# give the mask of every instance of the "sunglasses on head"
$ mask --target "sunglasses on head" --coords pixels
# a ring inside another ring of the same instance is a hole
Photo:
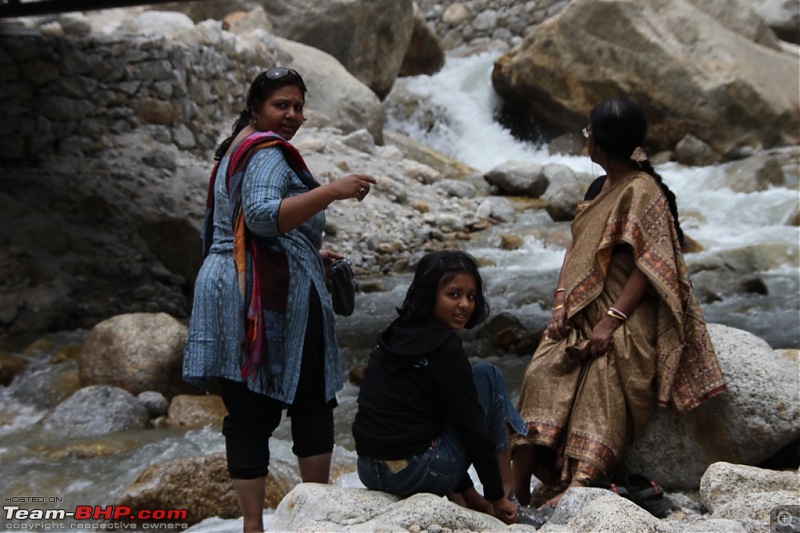
[[[302,79],[299,73],[294,69],[283,67],[275,67],[268,69],[265,73],[266,78],[273,80],[278,80],[282,79],[286,77],[296,77]]]

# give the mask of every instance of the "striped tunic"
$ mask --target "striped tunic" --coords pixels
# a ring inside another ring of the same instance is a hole
[[[281,199],[305,193],[308,189],[290,167],[279,148],[273,147],[256,152],[248,165],[242,185],[242,207],[248,228],[255,233],[265,236],[278,236],[285,249],[289,261],[290,283],[283,336],[286,360],[279,390],[269,390],[264,361],[259,369],[257,379],[247,382],[252,390],[288,404],[292,403],[297,387],[309,308],[309,295],[312,288],[318,293],[322,310],[325,353],[325,398],[329,402],[343,386],[341,362],[335,335],[332,307],[325,283],[324,268],[319,253],[325,221],[324,211],[319,212],[296,229],[284,234],[278,233],[277,222]],[[205,390],[209,388],[210,378],[218,377],[244,382],[241,372],[243,357],[241,347],[244,331],[244,301],[239,289],[233,258],[233,234],[231,226],[231,208],[225,181],[229,159],[227,155],[220,163],[215,182],[214,241],[197,277],[183,365],[184,380]]]

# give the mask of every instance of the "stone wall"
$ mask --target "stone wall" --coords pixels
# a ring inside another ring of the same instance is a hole
[[[141,127],[147,128],[155,139],[200,154],[208,154],[218,142],[220,125],[228,124],[240,110],[233,107],[244,100],[244,92],[265,58],[237,54],[229,42],[203,43],[197,46],[161,37],[132,36],[50,37],[38,35],[0,35],[0,147],[0,161],[31,159],[49,155],[90,155],[102,146],[107,135],[125,133]]]
[[[452,50],[461,47],[481,46],[491,42],[512,46],[519,43],[531,29],[548,18],[560,12],[569,4],[569,0],[466,0],[458,1],[426,0],[416,0],[426,20],[441,38],[445,49]]]

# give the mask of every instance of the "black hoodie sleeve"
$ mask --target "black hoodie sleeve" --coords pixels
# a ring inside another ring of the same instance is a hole
[[[446,412],[454,416],[462,444],[484,487],[484,496],[487,500],[494,501],[504,497],[504,493],[495,446],[486,428],[484,411],[479,401],[473,379],[472,369],[459,338],[453,335],[450,340],[442,346],[438,355],[432,361],[437,379],[439,393]]]

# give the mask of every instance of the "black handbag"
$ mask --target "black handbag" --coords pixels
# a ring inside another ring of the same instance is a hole
[[[330,286],[333,309],[337,315],[346,316],[352,315],[355,305],[355,281],[351,263],[346,259],[338,259],[330,266]]]

